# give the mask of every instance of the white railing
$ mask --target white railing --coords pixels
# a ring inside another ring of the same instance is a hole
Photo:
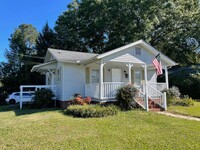
[[[147,109],[145,107],[145,94],[139,89],[138,88],[138,92],[135,98],[135,100],[143,109]]]
[[[124,85],[124,83],[122,82],[103,82],[102,93],[103,99],[106,99],[115,98],[116,92],[118,88]],[[99,99],[99,83],[93,83],[91,84],[85,84],[85,96],[90,96],[90,97]]]
[[[90,97],[98,99],[99,97],[99,84],[97,83],[92,83],[90,84],[85,84],[85,96],[90,96]]]
[[[164,93],[162,93],[155,88],[148,84],[147,85],[149,99],[150,97],[151,99],[152,100],[157,104],[159,105],[166,110],[167,109],[166,102],[166,94]]]
[[[118,87],[119,88],[124,85],[124,82],[103,82],[103,94],[102,94],[104,99],[109,98],[115,98]]]
[[[55,96],[56,96],[56,85],[21,85],[20,88],[20,109],[22,109],[22,93],[28,93],[26,92],[30,93],[33,93],[34,95],[35,91],[37,91],[39,89],[48,88],[52,90]],[[53,98],[56,99],[56,97]]]
[[[155,89],[159,91],[162,91],[167,89],[167,83],[160,83],[152,82],[148,82],[148,86],[149,85]]]

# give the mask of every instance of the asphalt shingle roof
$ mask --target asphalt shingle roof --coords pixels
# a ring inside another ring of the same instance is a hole
[[[81,52],[69,51],[65,50],[55,49],[50,48],[48,49],[49,51],[53,56],[57,60],[71,62],[82,62],[97,56],[98,54],[91,53]]]

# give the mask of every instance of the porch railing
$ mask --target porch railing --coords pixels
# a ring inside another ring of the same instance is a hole
[[[166,110],[167,109],[166,100],[166,93],[161,93],[160,91],[148,84],[147,83],[148,94],[149,98],[159,105],[164,109]]]
[[[104,99],[109,98],[115,98],[118,87],[119,88],[124,85],[124,82],[103,82],[103,97]]]
[[[135,98],[135,100],[143,109],[147,109],[145,107],[145,93],[142,92],[142,88],[143,90],[142,86],[143,87],[142,85],[139,89],[138,87],[138,92]]]
[[[37,91],[39,89],[48,88],[52,90],[55,96],[56,94],[56,85],[21,85],[20,88],[20,109],[22,109],[22,94],[26,92],[33,93],[34,95],[35,91]],[[56,99],[56,97],[53,98]]]

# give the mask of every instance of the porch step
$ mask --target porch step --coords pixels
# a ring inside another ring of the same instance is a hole
[[[148,102],[149,110],[152,111],[161,111],[161,107],[157,104],[160,100],[161,99],[155,99],[153,100],[149,98]]]

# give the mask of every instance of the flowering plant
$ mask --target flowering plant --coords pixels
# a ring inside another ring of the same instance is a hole
[[[73,100],[72,104],[73,102],[73,104],[82,105],[90,104],[91,100],[91,98],[90,97],[82,98],[82,97],[79,93]]]

